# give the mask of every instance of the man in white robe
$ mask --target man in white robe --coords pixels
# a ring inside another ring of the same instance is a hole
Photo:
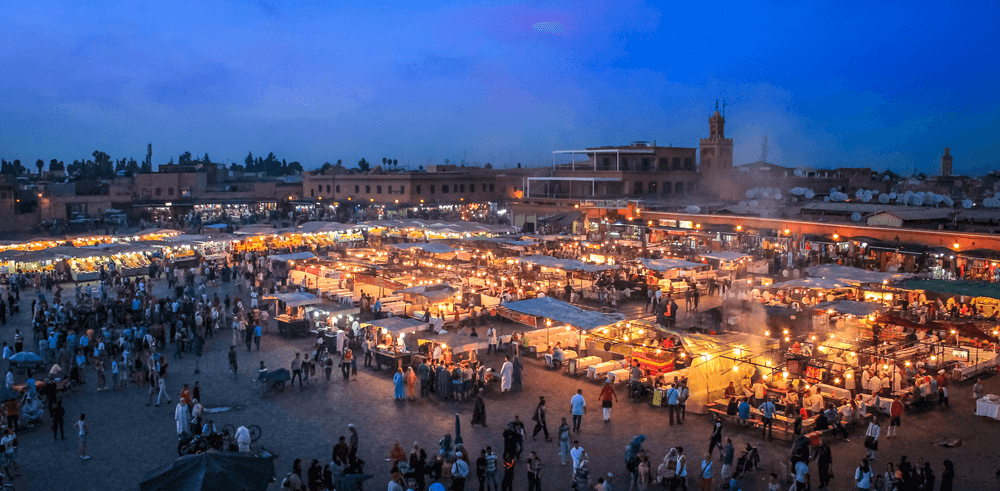
[[[501,392],[508,392],[511,390],[513,379],[513,365],[510,360],[509,357],[505,357],[505,361],[501,369]]]

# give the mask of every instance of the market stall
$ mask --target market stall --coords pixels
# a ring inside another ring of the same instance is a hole
[[[310,323],[305,314],[305,306],[320,303],[320,299],[311,293],[277,293],[263,296],[263,300],[273,300],[278,303],[276,311],[281,313],[276,317],[279,333],[287,337],[297,337],[306,335],[310,329]]]
[[[459,333],[442,333],[435,335],[427,333],[421,333],[418,338],[419,352],[425,356],[429,356],[434,353],[434,347],[439,345],[442,349],[442,359],[444,363],[451,364],[458,361],[463,354],[467,354],[465,359],[475,360],[477,351],[481,349],[487,349],[489,341],[487,338],[472,337],[468,335]]]
[[[374,353],[377,365],[377,369],[381,370],[383,366],[392,367],[393,369],[408,366],[413,363],[413,349],[416,345],[413,334],[427,329],[428,324],[415,319],[396,317],[390,317],[382,319],[362,322],[360,327],[373,329],[377,343]]]
[[[551,346],[561,343],[564,348],[585,346],[583,333],[599,327],[606,326],[624,320],[625,315],[617,313],[607,314],[588,310],[551,297],[536,298],[501,304],[497,306],[498,313],[502,316],[520,323],[532,329],[524,334],[523,345],[526,349],[534,350],[537,356],[548,351]]]

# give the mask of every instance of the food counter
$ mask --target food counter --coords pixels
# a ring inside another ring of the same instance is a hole
[[[298,337],[305,336],[310,331],[310,324],[308,320],[304,318],[296,318],[286,315],[281,315],[276,317],[278,332],[286,337]]]
[[[412,365],[414,353],[407,351],[399,351],[388,347],[384,345],[378,345],[374,352],[377,370],[382,370],[383,366],[392,368],[393,372],[398,368]]]

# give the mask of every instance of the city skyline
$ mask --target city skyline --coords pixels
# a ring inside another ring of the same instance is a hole
[[[346,3],[333,8],[321,3],[228,2],[211,5],[135,6],[124,4],[0,5],[8,26],[0,35],[0,66],[7,66],[0,117],[0,157],[19,160],[32,171],[35,159],[73,161],[100,149],[115,158],[144,158],[147,143],[153,142],[155,165],[187,152],[241,165],[248,152],[301,162],[308,170],[342,159],[349,168],[363,157],[375,165],[386,156],[409,168],[462,160],[496,167],[549,164],[552,150],[654,141],[665,146],[696,147],[717,100],[727,100],[727,135],[734,139],[735,165],[759,160],[762,138],[768,137],[768,161],[785,166],[864,166],[901,173],[937,173],[943,147],[951,147],[957,174],[981,174],[997,168],[1000,126],[996,80],[978,55],[998,42],[989,27],[999,8],[989,3],[949,10],[937,4],[853,7],[849,15],[831,3],[808,6],[735,5],[706,10],[684,5],[658,8],[640,3],[592,4],[448,2],[436,5]]]

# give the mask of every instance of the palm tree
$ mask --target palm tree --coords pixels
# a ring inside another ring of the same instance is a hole
[[[383,167],[386,167],[387,159],[388,158],[383,157],[382,159]]]
[[[39,158],[36,162],[36,167],[38,168],[38,172],[39,176],[41,176],[43,168],[45,164],[43,160]]]

